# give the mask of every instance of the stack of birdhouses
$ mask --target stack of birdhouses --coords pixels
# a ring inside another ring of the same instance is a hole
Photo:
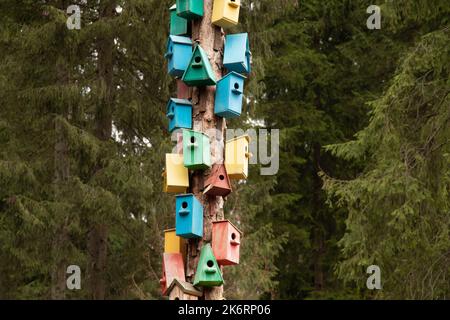
[[[189,177],[190,173],[200,170],[208,174],[204,185],[203,194],[214,197],[227,197],[231,192],[231,179],[246,179],[248,175],[249,139],[247,135],[235,138],[225,143],[225,162],[212,163],[210,140],[205,133],[193,130],[193,108],[189,93],[191,87],[216,86],[214,112],[216,116],[228,119],[240,116],[242,110],[245,75],[250,74],[251,62],[248,33],[226,35],[223,64],[227,72],[221,79],[217,79],[205,50],[201,47],[201,43],[194,43],[190,37],[192,20],[203,19],[204,7],[204,0],[176,0],[176,4],[170,8],[170,33],[165,54],[169,74],[177,80],[177,97],[170,99],[167,105],[166,113],[169,123],[168,132],[178,131],[177,154],[166,154],[166,163],[164,173],[164,191],[177,194],[175,198],[175,229],[165,230],[165,246],[163,258],[163,276],[161,280],[162,293],[172,299],[195,300],[202,296],[203,287],[221,286],[223,282],[220,266],[235,265],[239,263],[239,250],[242,233],[229,220],[213,221],[211,243],[203,242],[193,283],[187,282],[185,277],[187,243],[192,239],[203,238],[203,221],[204,209],[201,202],[194,194],[190,193]],[[236,25],[239,17],[240,0],[214,0],[211,24],[225,28]]]

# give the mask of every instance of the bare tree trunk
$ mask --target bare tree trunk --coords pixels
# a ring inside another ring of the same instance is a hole
[[[95,129],[95,136],[102,141],[107,141],[111,138],[112,130],[113,94],[114,87],[113,80],[113,60],[114,40],[112,34],[98,40],[98,69],[100,94],[102,94],[101,102],[97,109]],[[91,230],[88,237],[88,249],[90,256],[90,260],[88,268],[89,282],[90,291],[92,299],[99,300],[105,299],[106,286],[105,277],[107,261],[108,227],[105,223],[97,223]],[[109,1],[104,6],[100,5],[100,19],[114,17],[116,5],[115,1]],[[97,167],[97,172],[103,169],[102,167]]]
[[[51,291],[51,300],[65,300],[67,258],[64,256],[65,252],[64,247],[69,240],[67,227],[69,222],[69,215],[65,212],[59,213],[65,215],[64,220],[61,226],[55,233],[52,243],[52,249],[53,262],[51,276],[52,280]],[[55,167],[54,190],[55,194],[55,201],[59,201],[60,187],[61,185],[66,183],[69,177],[70,164],[68,154],[68,144],[62,129],[61,121],[57,119],[55,122],[55,128],[56,136],[54,165]]]
[[[66,284],[66,274],[67,262],[65,247],[69,240],[68,230],[69,218],[69,213],[60,211],[59,215],[64,216],[62,223],[56,231],[52,240],[52,247],[51,245],[52,254],[51,289],[50,295],[52,300],[63,300],[67,297],[65,296]],[[64,185],[67,183],[70,173],[70,164],[68,143],[63,128],[62,120],[60,119],[55,119],[55,133],[56,139],[54,147],[54,187],[53,191],[55,201],[60,201],[61,195],[64,195],[66,189]],[[70,73],[66,65],[62,64],[57,65],[57,73],[58,83],[66,85],[70,84]],[[65,106],[61,115],[63,119],[67,119],[70,111],[70,106]],[[66,1],[62,1],[61,5],[63,9]]]
[[[222,159],[224,150],[220,147],[220,143],[224,141],[224,133],[226,129],[226,123],[225,119],[214,116],[215,86],[208,86],[206,87],[195,87],[192,91],[193,115],[193,128],[197,131],[207,132],[209,136],[211,145],[212,163]],[[204,232],[203,239],[195,239],[189,240],[187,259],[187,278],[192,281],[196,271],[199,255],[203,242],[211,242],[212,236],[212,222],[218,220],[224,219],[223,204],[223,199],[220,197],[202,195],[204,179],[209,174],[209,170],[205,171],[194,171],[191,183],[191,192],[200,200],[204,207]],[[207,54],[217,79],[222,78],[223,60],[223,53],[224,39],[222,29],[211,24],[213,0],[204,0],[204,15],[202,19],[196,20],[192,23],[192,37],[193,41],[199,43]],[[204,299],[209,300],[218,300],[223,299],[223,286],[204,289]]]
[[[322,188],[322,182],[318,174],[320,167],[320,152],[321,146],[316,142],[313,147],[313,161],[314,165],[313,180],[313,200],[312,206],[314,217],[316,224],[313,228],[314,261],[314,286],[316,291],[324,290],[323,256],[325,252],[324,234],[321,214],[319,211],[321,207],[320,200],[320,195]]]

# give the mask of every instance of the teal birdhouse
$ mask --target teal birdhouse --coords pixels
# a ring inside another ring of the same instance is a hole
[[[177,15],[176,9],[176,5],[174,5],[169,9],[170,13],[170,35],[184,36],[189,34],[189,25],[188,20]]]
[[[223,278],[218,264],[214,255],[210,244],[208,243],[202,247],[198,264],[195,276],[193,285],[196,286],[210,287],[215,286],[219,286],[223,284]]]
[[[189,20],[192,20],[201,18],[204,14],[204,0],[177,0],[176,2],[177,14],[179,16]]]
[[[219,116],[226,118],[232,118],[237,117],[241,115],[243,99],[244,81],[245,77],[235,72],[231,72],[217,82],[215,101],[214,113]]]
[[[189,86],[201,86],[216,85],[216,79],[207,55],[200,45],[196,45],[189,63],[187,68],[183,75],[182,81]]]
[[[183,149],[184,167],[195,170],[199,169],[200,170],[209,168],[211,164],[210,145],[208,136],[201,132],[197,132],[192,130],[183,130]]]
[[[250,50],[248,34],[246,33],[242,33],[238,34],[230,34],[225,37],[224,59],[223,61],[224,67],[230,71],[233,71],[239,73],[249,74],[251,71],[251,57],[252,55]]]
[[[165,54],[165,58],[169,61],[167,62],[168,68],[168,73],[175,77],[181,77],[189,65],[190,59],[192,55],[192,42],[190,38],[180,36],[170,35],[167,44],[167,50]]]

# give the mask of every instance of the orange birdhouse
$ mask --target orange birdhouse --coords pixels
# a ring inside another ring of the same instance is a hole
[[[163,262],[162,266],[163,274],[162,279],[160,279],[161,290],[163,295],[165,295],[168,288],[171,284],[174,279],[178,279],[180,281],[185,281],[185,274],[183,260],[181,253],[163,253]]]
[[[208,195],[221,196],[226,197],[231,191],[231,184],[224,164],[216,164],[212,166],[211,172],[204,185],[205,189],[203,193]]]
[[[212,247],[214,255],[217,261],[221,265],[234,265],[239,264],[239,260],[240,242],[242,234],[241,231],[228,220],[222,220],[213,222],[212,231]]]

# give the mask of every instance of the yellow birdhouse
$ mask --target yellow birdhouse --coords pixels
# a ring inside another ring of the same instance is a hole
[[[247,134],[230,140],[226,142],[225,159],[225,165],[228,175],[230,179],[246,179],[248,175],[248,165],[249,159],[252,155],[249,151],[249,146],[250,138]]]
[[[188,169],[184,166],[183,155],[179,154],[166,154],[166,167],[163,173],[164,181],[164,192],[173,193],[185,193],[189,185],[189,178]]]
[[[169,229],[164,231],[164,253],[181,253],[184,261],[186,254],[186,241],[182,238],[178,236],[176,236],[176,230],[174,227],[173,229]]]
[[[238,24],[240,7],[241,0],[215,0],[213,5],[212,22],[215,25],[225,28],[234,26]]]

